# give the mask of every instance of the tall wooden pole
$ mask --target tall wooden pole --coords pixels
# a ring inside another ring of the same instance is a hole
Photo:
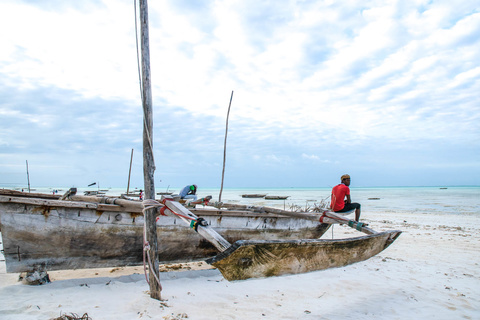
[[[222,178],[220,191],[219,196],[219,202],[221,202],[221,198],[223,190],[224,174],[225,170],[226,154],[226,147],[228,128],[228,123],[230,110],[233,97],[233,89],[232,91],[230,101],[227,113],[226,122],[226,127],[224,145],[224,154],[223,161]]]
[[[28,164],[28,160],[26,160],[26,166],[27,174],[28,190],[30,194],[30,186],[29,175]]]
[[[151,80],[150,69],[149,35],[148,22],[148,7],[147,0],[140,0],[141,43],[142,77],[142,98],[144,115],[143,136],[143,159],[144,177],[145,199],[155,199],[154,174],[155,169],[153,153],[153,129],[152,106]],[[146,231],[147,240],[150,246],[149,253],[151,264],[149,274],[150,297],[159,300],[161,299],[161,288],[160,284],[155,278],[159,279],[159,263],[157,257],[157,249],[158,245],[156,228],[155,209],[150,209],[145,211]]]
[[[132,147],[131,156],[129,170],[128,181],[127,186],[127,190],[126,192],[128,196],[129,191],[130,179],[131,175],[131,171],[133,156],[134,149]]]

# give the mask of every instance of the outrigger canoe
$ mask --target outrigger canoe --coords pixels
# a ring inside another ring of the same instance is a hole
[[[401,231],[376,232],[363,225],[330,212],[314,213],[300,213],[271,208],[245,206],[211,202],[209,198],[200,199],[195,204],[205,204],[199,208],[191,208],[165,196],[160,201],[148,200],[144,202],[104,196],[78,196],[72,188],[64,196],[26,193],[9,190],[0,190],[0,223],[7,273],[24,272],[141,265],[143,261],[144,206],[155,206],[157,210],[158,257],[161,263],[186,262],[205,260],[220,270],[227,280],[236,280],[301,273],[346,265],[368,259],[384,250],[400,235]],[[369,235],[346,239],[324,240],[320,238],[333,223],[344,223]]]
[[[241,194],[242,198],[263,198],[267,195],[265,194],[242,194],[242,196]]]

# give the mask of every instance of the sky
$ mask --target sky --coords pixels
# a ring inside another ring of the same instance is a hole
[[[232,92],[233,96],[228,123],[224,188],[330,187],[338,184],[342,174],[347,173],[352,177],[351,187],[479,185],[480,173],[480,3],[476,1],[374,1],[242,0],[220,1],[152,0],[148,3],[153,117],[153,141],[156,188],[179,187],[195,183],[201,188],[221,188],[227,113]],[[130,188],[143,186],[142,124],[143,114],[138,73],[134,0],[41,0],[2,0],[0,7],[0,187],[25,187],[29,180],[32,187],[85,187],[95,181],[102,187],[127,187],[132,149],[133,153]]]

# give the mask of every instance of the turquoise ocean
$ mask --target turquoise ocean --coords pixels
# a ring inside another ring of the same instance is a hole
[[[362,206],[362,213],[400,213],[404,212],[426,214],[459,214],[476,215],[480,214],[480,186],[456,187],[351,187],[351,197],[353,202],[359,202]],[[320,203],[329,201],[331,188],[224,188],[222,192],[221,201],[226,202],[259,206],[268,206],[288,209],[294,206],[302,208],[310,207]],[[218,201],[220,188],[204,188],[200,186],[197,195],[201,197],[212,195],[214,201]],[[245,194],[265,194],[271,196],[288,196],[287,200],[267,200],[263,198],[241,198]],[[126,192],[126,188],[108,188],[103,190],[108,195],[116,196]],[[52,193],[55,189],[61,194],[68,190],[68,188],[50,188],[35,188],[35,192]],[[174,188],[156,188],[157,192],[168,192],[178,193],[182,187]],[[94,187],[88,188],[78,188],[78,195],[88,190],[93,191],[98,190]]]

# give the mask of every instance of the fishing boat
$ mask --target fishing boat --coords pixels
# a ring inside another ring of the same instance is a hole
[[[102,195],[107,193],[103,191],[84,191],[84,195],[90,196],[95,195]]]
[[[401,231],[375,232],[366,226],[330,212],[316,213],[288,211],[272,208],[213,202],[208,196],[191,203],[181,204],[167,197],[157,200],[138,201],[106,196],[79,196],[73,188],[63,195],[25,193],[11,190],[0,190],[0,224],[7,272],[11,273],[88,268],[131,266],[144,264],[144,208],[155,207],[157,211],[158,256],[161,263],[185,262],[205,260],[220,270],[227,281],[299,273],[343,266],[368,259],[386,248],[400,235]],[[368,234],[360,237],[336,240],[320,240],[332,223],[343,223]]]
[[[270,195],[266,195],[264,198],[267,200],[285,200],[290,196],[280,196]]]
[[[263,198],[267,195],[265,194],[242,194],[242,196],[241,194],[242,198]]]

